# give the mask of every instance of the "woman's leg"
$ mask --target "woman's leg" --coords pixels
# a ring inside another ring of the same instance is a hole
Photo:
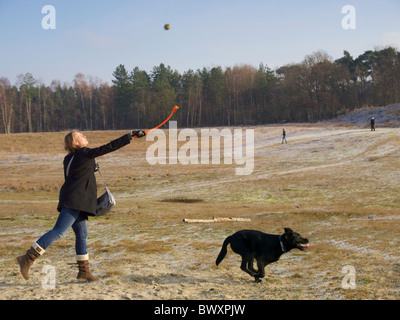
[[[86,220],[86,216],[82,215],[78,215],[80,216],[77,218],[72,226],[72,228],[75,234],[75,247],[76,255],[79,256],[86,255],[87,253],[86,245],[87,233]]]
[[[76,222],[80,215],[80,211],[75,210],[66,208],[63,208],[60,213],[56,223],[52,230],[51,230],[38,239],[37,244],[45,250],[49,246],[55,241],[65,234],[68,229]]]
[[[99,281],[100,279],[92,274],[89,267],[89,256],[86,249],[87,230],[86,223],[86,218],[84,215],[80,215],[76,220],[72,227],[74,231],[76,238],[75,244],[76,256],[79,271],[77,277],[78,280],[85,280],[89,282],[95,281]]]
[[[48,232],[38,239],[26,253],[27,254],[17,257],[17,261],[20,267],[21,273],[26,280],[30,279],[29,278],[29,270],[32,265],[37,258],[44,253],[46,248],[51,245],[54,241],[61,237],[75,222],[80,215],[80,212],[75,210],[69,209],[62,209],[59,215],[56,223],[53,229]]]

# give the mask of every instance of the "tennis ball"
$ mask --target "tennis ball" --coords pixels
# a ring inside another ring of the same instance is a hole
[[[169,24],[165,24],[164,27],[165,30],[169,30],[170,29],[170,25]]]

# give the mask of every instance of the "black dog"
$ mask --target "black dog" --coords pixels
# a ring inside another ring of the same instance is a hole
[[[296,248],[303,251],[305,248],[309,248],[308,239],[302,237],[297,233],[288,228],[284,228],[285,233],[281,235],[273,235],[254,230],[241,230],[226,238],[216,261],[217,267],[227,254],[227,245],[230,244],[232,250],[242,257],[241,269],[252,276],[254,276],[256,282],[260,282],[261,278],[265,277],[265,266],[271,263],[278,261],[282,254],[290,251],[291,249]],[[257,262],[258,272],[253,267],[254,258]]]

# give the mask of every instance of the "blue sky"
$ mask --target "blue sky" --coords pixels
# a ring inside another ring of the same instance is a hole
[[[289,63],[300,63],[305,56],[319,50],[324,50],[334,59],[340,58],[346,49],[355,57],[367,50],[393,45],[400,49],[400,0],[348,0],[344,1],[334,0],[239,0],[170,0],[124,1],[80,0],[0,0],[0,77],[7,77],[12,84],[16,84],[18,74],[32,73],[35,78],[48,85],[53,80],[70,83],[78,72],[111,83],[112,73],[119,64],[124,64],[129,72],[136,66],[148,72],[161,62],[182,73],[190,69],[209,68],[216,66],[231,67],[237,64],[249,64],[257,67],[261,62],[273,69]],[[42,29],[42,20],[46,15],[41,12],[44,5],[53,5],[56,11],[56,29]],[[346,4],[355,7],[356,29],[342,29],[342,19],[347,15],[340,12]],[[172,26],[168,32],[163,29],[165,22]]]

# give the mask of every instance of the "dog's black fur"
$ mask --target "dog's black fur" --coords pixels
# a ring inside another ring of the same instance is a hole
[[[308,248],[308,239],[302,237],[297,233],[293,231],[289,228],[285,228],[283,235],[273,235],[254,230],[241,230],[226,238],[216,261],[217,267],[227,254],[227,245],[230,244],[232,250],[242,257],[241,269],[255,278],[255,282],[260,282],[261,278],[265,277],[265,266],[271,263],[278,261],[281,255],[289,251],[294,248],[301,250]],[[258,268],[257,272],[253,267],[253,263],[256,259]]]

